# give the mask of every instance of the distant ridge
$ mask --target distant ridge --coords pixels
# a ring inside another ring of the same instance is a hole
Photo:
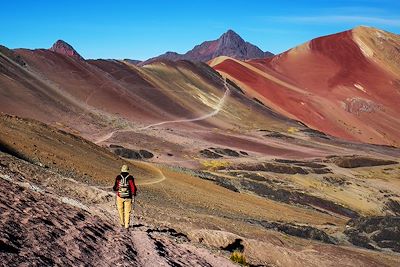
[[[122,60],[131,64],[136,65],[140,64],[142,61],[140,60],[126,59]]]
[[[229,30],[223,34],[216,40],[206,41],[201,44],[196,46],[191,50],[184,54],[179,54],[175,52],[167,52],[159,56],[152,58],[140,63],[140,65],[145,65],[152,62],[164,59],[175,61],[180,60],[200,61],[205,62],[219,56],[227,56],[241,60],[265,58],[273,56],[272,52],[265,52],[256,46],[246,41],[235,32],[233,30]]]

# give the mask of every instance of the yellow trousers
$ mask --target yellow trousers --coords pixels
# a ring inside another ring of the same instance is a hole
[[[124,226],[125,228],[129,228],[130,218],[130,216],[132,208],[132,199],[130,198],[122,198],[118,196],[116,201],[117,203],[117,207],[119,214],[120,222],[121,226]]]

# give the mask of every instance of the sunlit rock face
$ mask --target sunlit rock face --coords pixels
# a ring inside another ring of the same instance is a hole
[[[64,41],[62,40],[57,40],[49,50],[65,55],[76,58],[77,59],[84,60],[84,58],[70,45]]]

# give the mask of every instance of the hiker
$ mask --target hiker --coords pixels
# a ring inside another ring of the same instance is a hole
[[[117,192],[116,200],[117,208],[119,213],[120,223],[121,226],[127,229],[129,228],[130,219],[130,215],[132,208],[132,200],[134,203],[137,190],[133,176],[129,174],[129,168],[126,164],[121,167],[121,174],[115,178],[115,183],[112,189]]]

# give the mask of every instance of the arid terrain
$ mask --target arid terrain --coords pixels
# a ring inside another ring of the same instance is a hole
[[[10,49],[0,46],[0,213],[0,260],[6,266],[56,265],[69,266],[229,266],[237,264],[229,259],[234,250],[243,254],[249,266],[400,266],[400,187],[399,70],[399,36],[371,28],[362,27],[345,32],[318,38],[284,53],[264,59],[239,60],[222,55],[207,62],[160,59],[137,65],[128,60],[86,60],[66,42],[59,41],[50,49]],[[134,208],[132,227],[127,231],[119,229],[112,186],[122,164],[128,164],[138,186],[138,194]]]
[[[209,64],[225,76],[234,81],[250,96],[255,98],[271,108],[291,118],[299,120],[313,128],[341,138],[371,143],[399,146],[399,109],[400,93],[399,54],[400,36],[370,27],[358,27],[348,31],[314,39],[306,43],[273,57],[265,59],[258,59],[245,62],[225,57],[214,58]]]

